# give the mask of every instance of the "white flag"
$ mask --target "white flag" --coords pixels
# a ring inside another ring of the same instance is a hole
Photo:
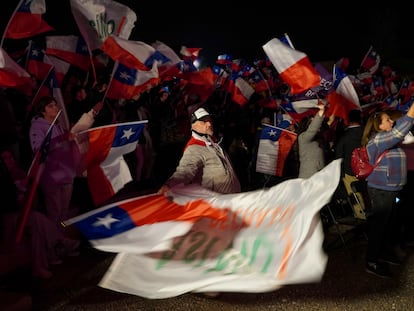
[[[121,38],[128,39],[135,25],[137,18],[135,12],[128,7],[115,1],[109,0],[71,0],[71,9],[75,20],[82,35],[88,46],[90,51],[99,49],[102,43],[109,35],[114,34]]]

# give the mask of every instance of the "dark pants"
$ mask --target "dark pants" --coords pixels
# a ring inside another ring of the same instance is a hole
[[[414,199],[412,193],[414,186],[414,171],[407,171],[407,183],[400,192],[398,196],[400,200],[397,204],[398,216],[399,224],[401,227],[401,231],[400,240],[401,244],[414,241]]]
[[[396,213],[395,200],[399,191],[386,191],[368,187],[368,193],[371,204],[371,206],[367,213],[368,229],[368,245],[366,257],[367,261],[372,262],[377,262],[386,252],[391,251],[393,239],[395,237],[396,223]]]

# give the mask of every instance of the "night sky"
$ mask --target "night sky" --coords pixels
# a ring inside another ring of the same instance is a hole
[[[273,38],[288,34],[296,49],[306,53],[312,62],[323,61],[335,61],[343,57],[349,57],[352,66],[357,67],[371,44],[380,54],[383,61],[391,63],[398,59],[414,59],[414,51],[412,19],[410,11],[399,6],[385,7],[377,6],[370,8],[347,4],[338,9],[338,5],[323,6],[319,4],[301,4],[290,1],[272,3],[268,1],[258,0],[246,2],[238,1],[223,1],[210,0],[202,2],[188,1],[157,1],[119,0],[119,2],[127,5],[137,13],[137,21],[130,39],[142,41],[150,44],[156,40],[162,41],[175,50],[178,55],[181,46],[204,48],[200,53],[210,64],[221,54],[230,54],[234,59],[241,58],[249,61],[266,57],[261,46]],[[79,34],[70,10],[69,0],[46,0],[47,13],[44,18],[57,30],[55,34]],[[9,17],[18,1],[4,0],[10,4],[3,7],[0,13],[1,28],[2,32]]]

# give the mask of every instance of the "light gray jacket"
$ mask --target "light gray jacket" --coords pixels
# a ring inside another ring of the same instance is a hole
[[[307,130],[302,133],[298,135],[299,161],[300,161],[299,172],[298,178],[308,178],[318,171],[322,169],[325,165],[324,151],[320,146],[318,141],[315,140],[315,137],[320,129],[325,116],[320,116],[317,113],[312,120]]]
[[[194,183],[199,184],[203,187],[216,192],[225,194],[228,193],[235,193],[240,192],[240,184],[237,176],[227,155],[218,144],[214,142],[209,138],[192,132],[192,136],[188,142],[178,165],[175,171],[165,184],[171,187],[180,184],[189,184]]]

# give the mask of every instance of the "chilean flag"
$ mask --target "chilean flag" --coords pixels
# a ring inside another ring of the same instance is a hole
[[[40,80],[45,80],[48,75],[51,69],[52,65],[46,62],[46,57],[43,49],[34,42],[31,42],[29,46],[28,59],[26,64],[26,68],[29,73],[33,75]]]
[[[255,91],[258,93],[269,90],[269,86],[262,73],[258,71],[261,69],[257,69],[252,73],[251,74],[249,77],[254,86]]]
[[[280,107],[283,110],[295,121],[293,122],[300,122],[304,117],[309,116],[314,116],[318,108],[318,99],[308,99],[306,100],[302,100],[292,101],[290,100],[282,101]]]
[[[337,93],[341,95],[355,107],[353,108],[358,108],[360,107],[359,98],[357,93],[351,80],[347,74],[341,69],[335,65],[334,66],[333,79],[333,83],[334,89]]]
[[[374,74],[378,69],[380,64],[381,58],[379,54],[377,52],[373,47],[374,46],[370,46],[367,52],[362,61],[360,66],[362,70],[362,71],[366,71],[372,74]]]
[[[155,41],[152,45],[156,50],[159,54],[160,53],[165,56],[165,61],[162,62],[158,67],[159,74],[162,79],[166,79],[170,77],[176,77],[180,72],[179,66],[182,61],[180,57],[176,54],[174,50],[162,42],[160,41]]]
[[[87,170],[87,179],[90,191],[94,202],[96,206],[100,205],[110,198],[127,183],[132,180],[131,174],[123,156],[125,154],[135,150],[138,140],[148,120],[141,121],[113,124],[100,127],[92,128],[80,134],[87,134],[89,143],[89,148],[85,155],[84,161],[84,165]]]
[[[327,115],[334,115],[343,119],[347,125],[348,122],[348,114],[350,110],[355,109],[361,109],[358,95],[348,75],[335,65],[334,64],[333,73],[333,89],[328,96],[329,107],[326,112]]]
[[[71,65],[67,62],[56,57],[52,56],[47,56],[46,54],[46,62],[52,65],[55,72],[58,83],[60,86],[63,85],[63,81]]]
[[[28,59],[26,65],[28,72],[33,75],[37,78],[41,80],[45,80],[49,74],[50,70],[54,68],[57,80],[60,86],[62,84],[65,76],[69,69],[70,65],[69,63],[58,58],[51,56],[46,55],[44,50],[33,42],[31,42],[28,54]]]
[[[262,124],[262,127],[257,155],[256,168],[256,172],[262,173],[275,176],[282,176],[285,163],[285,161],[291,149],[297,138],[297,134],[282,128],[271,126],[266,124]]]
[[[91,62],[87,46],[85,42],[82,37],[71,35],[65,36],[46,36],[46,54],[59,58],[85,71],[89,70]]]
[[[230,78],[230,83],[228,89],[231,95],[231,97],[233,101],[241,106],[243,106],[248,102],[255,91],[253,87],[245,80],[241,77],[236,77],[234,80]]]
[[[284,81],[291,87],[290,94],[297,94],[320,85],[321,78],[319,74],[314,68],[306,54],[297,50],[293,49],[278,39],[274,38],[264,45],[263,48],[268,57]]]
[[[230,216],[228,211],[217,209],[201,199],[181,205],[169,200],[165,195],[152,194],[109,204],[77,217],[65,221],[65,225],[75,224],[92,244],[98,249],[105,251],[112,251],[115,247],[118,251],[122,250],[127,251],[134,249],[143,251],[149,247],[153,247],[159,243],[163,244],[163,241],[185,234],[197,220],[202,217],[206,217],[217,220],[225,218]],[[163,234],[150,236],[146,233],[150,224],[154,230],[158,227]],[[128,236],[134,236],[133,242]]]
[[[118,61],[122,64],[131,68],[142,70],[151,70],[153,61],[152,57],[156,51],[155,48],[143,42],[139,41],[135,41],[124,39],[114,36],[110,36],[102,43],[101,49],[110,57],[115,61]]]
[[[193,61],[197,59],[199,56],[199,52],[203,49],[201,48],[189,48],[185,46],[182,46],[180,50],[180,54],[182,55],[184,59],[189,59]]]
[[[185,89],[188,94],[198,94],[203,101],[210,97],[214,91],[215,81],[216,81],[215,76],[211,68],[212,67],[206,67],[198,71],[192,71],[182,72],[178,77],[182,79],[181,82],[184,86],[185,84]]]
[[[228,54],[222,54],[217,57],[216,64],[223,65],[228,65],[232,64],[232,56]]]
[[[46,32],[52,31],[55,29],[49,25],[42,19],[42,15],[46,12],[45,0],[21,0],[18,5],[16,10],[12,16],[6,29],[4,37],[12,39],[22,39],[34,36]]]
[[[114,72],[108,88],[106,96],[113,99],[130,99],[134,96],[143,92],[149,88],[159,84],[160,79],[157,68],[156,63],[153,64],[152,70],[146,71],[140,70],[133,68],[128,67],[120,63],[116,62],[114,68]]]
[[[29,73],[25,70],[10,57],[4,49],[0,47],[0,87],[13,88],[21,87],[27,85],[29,85],[31,81]]]

